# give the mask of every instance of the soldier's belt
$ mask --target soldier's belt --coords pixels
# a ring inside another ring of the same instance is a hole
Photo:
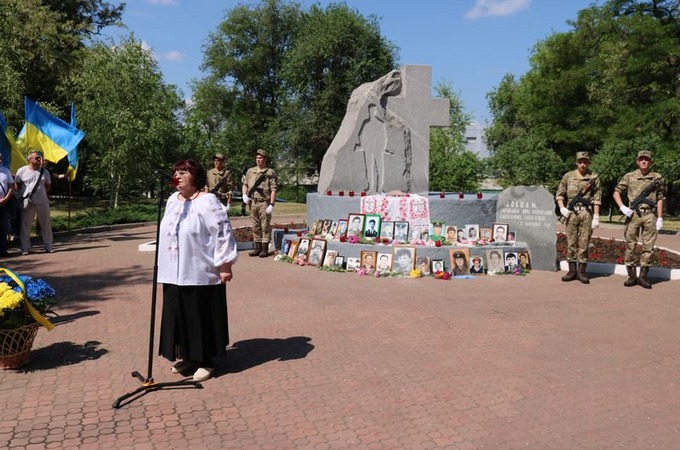
[[[637,211],[639,215],[643,216],[645,215],[653,212],[653,208],[647,207],[639,207],[635,210]]]
[[[252,202],[256,203],[263,202],[267,202],[268,200],[269,199],[259,198],[251,198]]]
[[[586,211],[590,212],[591,210],[591,208],[587,206],[580,205],[576,205],[575,207],[574,205],[574,211],[579,212]]]

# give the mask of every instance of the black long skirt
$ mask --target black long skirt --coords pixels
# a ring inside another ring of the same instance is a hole
[[[160,339],[159,354],[171,361],[178,359],[201,362],[210,362],[213,357],[224,356],[229,342],[226,289],[224,284],[201,286],[179,286],[171,284],[163,284],[163,302]]]

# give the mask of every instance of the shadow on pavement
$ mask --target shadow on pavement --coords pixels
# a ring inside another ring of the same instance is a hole
[[[96,348],[102,343],[97,341],[89,341],[82,344],[76,344],[72,342],[65,342],[55,343],[45,347],[32,350],[29,362],[24,366],[17,370],[17,372],[27,373],[37,371],[53,369],[58,367],[72,365],[88,360],[95,360],[109,352],[105,349],[100,349]]]
[[[226,357],[222,358],[216,362],[218,374],[237,373],[254,367],[267,362],[277,360],[282,361],[305,358],[309,352],[311,352],[315,345],[310,344],[311,338],[302,336],[296,336],[287,338],[260,338],[241,341],[234,343],[230,349],[228,349]]]

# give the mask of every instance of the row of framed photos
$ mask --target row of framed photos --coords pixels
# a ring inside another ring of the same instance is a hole
[[[482,227],[478,224],[467,224],[463,226],[447,225],[442,222],[434,222],[428,225],[410,225],[408,221],[382,221],[381,214],[364,214],[352,213],[345,219],[340,219],[336,221],[329,219],[314,220],[309,231],[314,235],[327,237],[331,236],[338,239],[344,236],[355,236],[367,238],[374,238],[387,239],[391,241],[406,242],[416,240],[437,240],[453,242],[466,242],[483,240],[487,242],[515,242],[517,238],[516,233],[510,230],[508,224],[502,223],[493,223],[491,227]]]
[[[326,250],[327,241],[323,239],[301,238],[297,240],[283,239],[281,252],[292,258],[304,257],[308,265],[317,266],[337,266],[351,270],[356,269],[377,270],[381,272],[388,272],[408,274],[415,269],[419,269],[423,275],[430,275],[435,272],[442,271],[448,271],[455,275],[483,275],[489,273],[498,273],[511,272],[518,266],[525,270],[531,270],[529,253],[525,251],[504,251],[500,249],[487,249],[484,255],[470,255],[469,248],[453,248],[449,250],[449,261],[416,255],[416,246],[402,245],[391,247],[391,252],[382,252],[369,250],[361,251],[360,257],[344,257],[335,250]]]

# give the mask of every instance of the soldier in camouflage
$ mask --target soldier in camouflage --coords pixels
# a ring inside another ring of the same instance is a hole
[[[589,170],[590,156],[588,152],[582,151],[576,153],[576,169],[565,174],[558,187],[556,194],[556,198],[561,214],[566,218],[567,252],[567,260],[569,267],[568,273],[562,277],[562,281],[568,282],[577,279],[582,283],[588,284],[589,280],[586,274],[588,259],[588,247],[593,228],[599,227],[599,215],[601,203],[601,190],[599,177]],[[569,209],[567,205],[583,191],[587,191],[582,194],[583,201]]]
[[[221,153],[215,154],[213,159],[214,167],[207,172],[207,182],[204,191],[213,193],[225,207],[226,211],[230,209],[232,200],[233,182],[232,174],[225,166],[225,156]]]
[[[653,247],[656,241],[658,232],[663,227],[663,201],[665,197],[665,187],[663,181],[659,180],[658,184],[634,210],[625,205],[622,198],[622,194],[626,194],[630,205],[645,189],[662,176],[658,173],[651,171],[652,155],[650,151],[642,150],[638,152],[636,161],[638,169],[624,175],[615,188],[613,197],[620,210],[627,218],[625,233],[626,248],[624,260],[629,278],[624,282],[624,286],[630,287],[638,284],[644,288],[651,289],[651,285],[647,279]],[[636,269],[637,260],[635,251],[637,244],[639,236],[642,244],[642,251],[639,259],[640,271],[639,279],[637,276]]]
[[[270,223],[276,198],[276,194],[278,183],[276,175],[272,169],[267,167],[267,154],[265,150],[259,149],[256,153],[256,166],[249,169],[243,177],[242,192],[244,203],[250,203],[250,217],[253,228],[254,242],[254,249],[248,254],[252,256],[268,257],[268,252],[271,230]]]

